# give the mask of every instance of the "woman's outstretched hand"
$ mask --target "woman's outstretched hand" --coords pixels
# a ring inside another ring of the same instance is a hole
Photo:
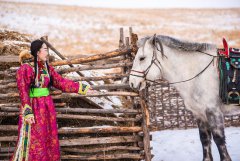
[[[28,124],[36,123],[35,122],[35,121],[34,117],[30,117],[25,120]]]
[[[87,92],[86,95],[98,94],[97,93],[99,92],[95,90],[94,90],[90,87]]]

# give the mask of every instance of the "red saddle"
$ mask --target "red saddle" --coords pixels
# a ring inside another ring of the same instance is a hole
[[[224,56],[225,58],[229,58],[230,57],[230,53],[239,54],[240,54],[240,50],[235,48],[229,48],[229,46],[225,38],[223,38],[223,44],[224,48],[222,49],[218,49],[218,54]]]

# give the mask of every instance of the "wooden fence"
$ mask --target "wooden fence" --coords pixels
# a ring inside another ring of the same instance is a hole
[[[151,129],[154,130],[176,129],[181,129],[196,128],[197,126],[196,120],[194,118],[192,114],[189,110],[187,110],[184,104],[184,101],[180,96],[177,90],[173,87],[169,85],[168,85],[166,81],[159,81],[159,83],[164,82],[161,84],[150,86],[152,87],[148,89],[148,103],[150,111],[151,116],[150,114]],[[236,115],[234,116],[225,116],[225,125],[226,127],[231,126],[240,126],[240,115]]]
[[[59,73],[63,74],[75,72],[80,76],[71,78],[76,81],[87,81],[91,84],[93,89],[97,90],[100,92],[86,96],[70,93],[63,93],[56,89],[52,89],[51,94],[56,106],[58,124],[58,128],[61,150],[61,160],[140,160],[144,159],[147,161],[151,160],[150,136],[147,123],[148,123],[146,111],[147,107],[145,95],[133,92],[129,87],[128,83],[129,69],[131,69],[134,52],[136,52],[136,45],[137,35],[133,34],[130,27],[130,37],[124,38],[123,29],[120,29],[120,34],[119,49],[109,52],[82,58],[67,59],[56,50],[48,41],[46,37],[41,38],[60,60],[51,61],[51,66],[57,66],[68,65],[69,67],[56,69]],[[6,62],[0,57],[1,61],[0,84],[0,160],[8,160],[12,154],[16,145],[17,135],[17,126],[20,102],[19,96],[15,79],[16,71],[19,67],[18,58],[12,57],[11,61]],[[104,102],[93,101],[95,97],[99,100],[111,100],[111,96],[115,96],[123,102],[121,107],[109,109],[104,109]],[[84,71],[97,71],[111,69],[114,73],[98,76],[93,76],[89,77],[84,76]],[[74,64],[81,64],[81,66],[74,66]]]
[[[110,52],[95,55],[87,57],[80,57],[72,59],[67,59],[62,55],[48,42],[46,37],[41,38],[60,60],[56,60],[50,63],[54,66],[61,66],[66,65],[69,67],[59,68],[55,68],[59,73],[63,75],[74,72],[79,76],[71,79],[78,81],[86,81],[90,83],[93,89],[98,90],[100,93],[85,96],[69,93],[63,93],[56,89],[52,89],[51,93],[56,107],[62,160],[139,160],[143,159],[150,161],[152,157],[150,144],[151,136],[149,133],[149,123],[152,130],[174,129],[179,128],[184,129],[196,127],[196,123],[190,111],[186,110],[183,100],[175,89],[165,83],[162,85],[155,85],[145,91],[138,93],[133,92],[128,85],[128,78],[137,49],[136,43],[138,36],[132,33],[131,27],[129,30],[129,37],[124,37],[123,29],[120,29],[120,33],[119,48]],[[16,70],[19,68],[18,57],[10,56],[0,56],[0,156],[0,160],[8,160],[12,153],[16,144],[17,134],[17,126],[20,101],[15,78]],[[111,101],[111,97],[116,97],[121,100],[123,106],[109,109],[104,108],[104,101],[100,102],[98,100],[106,100]],[[225,117],[226,126],[240,126],[240,115],[237,116]],[[105,75],[85,76],[83,72],[90,71],[98,72],[103,70],[111,70],[111,73]],[[73,64],[81,64],[81,66],[76,66]],[[96,97],[98,101],[94,100]]]

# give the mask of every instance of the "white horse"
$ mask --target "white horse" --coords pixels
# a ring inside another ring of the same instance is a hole
[[[219,81],[217,65],[217,49],[215,45],[203,43],[192,43],[175,39],[167,36],[153,35],[155,36],[142,38],[138,43],[139,48],[134,61],[129,80],[129,83],[132,88],[136,90],[141,90],[145,88],[147,80],[154,81],[158,79],[164,79],[170,82],[177,89],[184,101],[186,108],[191,111],[197,120],[200,138],[203,150],[203,161],[211,161],[213,160],[211,152],[211,138],[213,137],[219,151],[221,161],[232,161],[229,155],[225,144],[224,123],[224,119],[223,114],[231,115],[240,113],[240,107],[232,105],[227,106],[222,103],[219,97]]]

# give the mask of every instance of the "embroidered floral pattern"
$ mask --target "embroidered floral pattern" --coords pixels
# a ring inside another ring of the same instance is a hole
[[[26,103],[23,109],[23,116],[25,120],[31,117],[34,117],[32,110],[32,108],[27,104]]]
[[[29,149],[30,143],[31,137],[30,139],[31,129],[31,125],[27,123],[23,120],[25,120],[25,112],[24,108],[20,110],[24,110],[23,115],[20,115],[19,120],[19,125],[22,125],[19,128],[19,130],[18,143],[14,154],[13,155],[12,160],[15,161],[28,161],[29,155]],[[29,109],[28,106],[29,105],[26,105],[25,109]],[[27,116],[31,115],[33,115],[29,113]]]

